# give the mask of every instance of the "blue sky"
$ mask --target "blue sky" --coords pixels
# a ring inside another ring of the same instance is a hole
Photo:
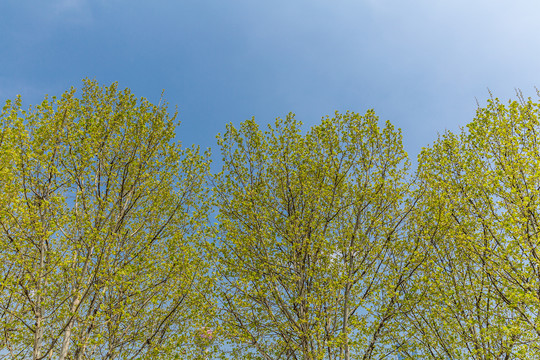
[[[506,99],[514,96],[517,87],[527,96],[536,96],[535,86],[540,86],[540,1],[508,0],[281,0],[267,1],[241,0],[156,0],[152,1],[122,0],[53,0],[45,1],[5,0],[0,2],[0,102],[21,93],[26,104],[36,104],[46,94],[57,95],[72,86],[80,88],[83,77],[94,78],[106,86],[117,80],[121,87],[129,87],[135,95],[157,101],[163,89],[172,109],[178,105],[181,123],[177,136],[185,145],[196,144],[212,148],[217,155],[215,136],[229,122],[237,124],[253,115],[261,125],[292,112],[307,126],[317,123],[322,116],[348,110],[362,113],[373,107],[382,121],[389,120],[403,131],[405,148],[414,158],[422,147],[434,141],[438,132],[455,131],[473,118],[477,99],[483,105],[489,96],[488,87],[497,98]]]

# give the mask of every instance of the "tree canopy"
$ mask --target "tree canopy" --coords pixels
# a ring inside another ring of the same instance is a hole
[[[21,97],[7,101],[0,115],[0,359],[262,359],[266,360],[373,359],[532,359],[540,357],[540,230],[540,103],[520,96],[506,104],[493,97],[460,133],[446,132],[421,152],[414,170],[403,147],[401,131],[388,122],[382,124],[372,109],[363,114],[338,112],[306,130],[292,113],[263,129],[253,118],[236,127],[230,123],[217,137],[220,171],[211,172],[211,152],[182,147],[176,140],[177,114],[169,114],[166,103],[155,105],[114,84],[105,87],[86,79],[79,94],[74,88],[24,111]]]
[[[338,114],[333,118],[326,118],[305,135],[301,134],[299,124],[291,114],[263,133],[253,120],[245,121],[237,131],[231,124],[219,141],[223,155],[223,172],[215,176],[216,207],[220,210],[217,219],[219,241],[216,248],[224,330],[237,346],[237,357],[247,358],[255,351],[266,359],[374,358],[396,353],[392,341],[396,315],[408,308],[405,298],[413,275],[422,257],[418,252],[420,244],[407,236],[407,215],[411,212],[413,196],[407,178],[408,160],[402,147],[400,134],[389,122],[381,130],[376,115],[371,111],[363,116],[354,113]]]
[[[210,159],[195,149],[183,149],[173,142],[176,115],[169,117],[164,106],[156,106],[143,99],[138,101],[128,90],[119,91],[116,83],[104,89],[92,81],[86,81],[80,98],[75,97],[75,90],[68,91],[59,99],[46,99],[39,105],[27,111],[21,110],[21,99],[5,104],[1,117],[1,143],[2,151],[0,232],[1,242],[0,326],[2,330],[1,346],[10,358],[115,359],[171,357],[190,339],[194,324],[202,322],[207,313],[203,293],[207,285],[204,260],[196,249],[204,238],[208,207],[208,188],[205,183]]]

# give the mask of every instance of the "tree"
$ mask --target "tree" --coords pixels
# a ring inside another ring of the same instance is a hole
[[[21,110],[21,99],[6,102],[1,115],[0,160],[0,247],[0,347],[12,359],[52,359],[123,359],[187,357],[197,346],[190,340],[199,324],[207,324],[212,309],[203,292],[211,285],[204,259],[200,254],[205,239],[209,191],[205,183],[209,165],[208,154],[200,155],[197,148],[183,149],[173,141],[176,115],[169,116],[165,105],[153,105],[145,99],[137,100],[128,89],[120,91],[116,83],[103,89],[94,81],[85,80],[80,99],[75,96],[75,89],[65,92],[61,98],[47,98],[39,105],[26,111]]]
[[[458,135],[448,133],[423,151],[419,159],[419,173],[427,190],[425,218],[437,223],[439,230],[432,242],[431,275],[427,282],[428,294],[412,317],[416,338],[430,358],[439,359],[443,356],[452,359],[525,359],[538,358],[540,351],[540,273],[538,253],[539,237],[538,227],[539,211],[538,201],[540,189],[539,121],[540,105],[520,96],[519,101],[512,101],[506,106],[497,99],[491,99],[485,108],[479,108],[475,119]],[[422,317],[421,307],[427,315]]]
[[[408,160],[401,143],[401,135],[389,122],[381,129],[372,110],[363,116],[354,113],[336,114],[334,118],[326,118],[305,135],[301,134],[299,123],[290,115],[284,120],[279,119],[263,133],[253,119],[243,122],[239,130],[228,124],[226,133],[218,138],[223,157],[223,171],[215,177],[216,205],[218,209],[218,237],[214,250],[221,296],[221,324],[233,348],[232,357],[262,359],[374,359],[396,353],[395,343],[400,330],[396,315],[410,309],[407,292],[412,283],[414,274],[424,257],[419,241],[409,235],[407,217],[415,203],[412,185],[407,180]]]

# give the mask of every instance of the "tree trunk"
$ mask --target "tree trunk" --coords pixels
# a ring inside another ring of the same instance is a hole
[[[45,262],[45,241],[43,237],[41,237],[40,246],[40,261],[36,290],[35,315],[35,329],[34,333],[33,354],[33,360],[38,360],[41,356],[41,351],[43,331],[42,324],[43,319],[42,308],[41,302],[42,302],[41,290],[42,290],[44,268]]]
[[[343,360],[349,360],[350,353],[348,337],[348,331],[349,309],[350,286],[350,283],[347,282],[345,289],[344,299],[343,316],[342,334],[345,342],[343,348],[344,352],[343,356]]]
[[[69,323],[65,331],[61,351],[59,358],[59,360],[64,360],[66,357],[68,353],[70,340],[71,338],[71,332],[75,318],[74,314],[69,321]],[[80,300],[78,295],[76,295],[72,302],[71,309],[70,313],[74,313],[77,308],[79,304]]]

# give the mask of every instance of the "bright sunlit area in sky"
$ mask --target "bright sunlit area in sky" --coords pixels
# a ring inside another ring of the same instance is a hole
[[[45,94],[59,95],[71,87],[81,88],[83,78],[96,79],[102,86],[118,81],[120,88],[129,87],[135,95],[157,103],[163,90],[172,113],[177,106],[181,123],[177,135],[184,145],[197,144],[215,149],[215,134],[225,131],[225,123],[237,124],[254,116],[258,123],[267,124],[292,112],[308,127],[319,122],[321,117],[348,110],[361,113],[373,108],[382,121],[388,120],[402,129],[405,148],[413,160],[422,147],[431,143],[446,130],[457,131],[473,119],[478,102],[483,107],[491,93],[502,100],[515,99],[516,89],[521,89],[526,97],[536,97],[535,87],[540,84],[539,59],[540,3],[528,0],[503,1],[491,0],[466,1],[316,0],[278,0],[270,2],[239,0],[226,1],[206,0],[193,1],[56,0],[46,1],[8,0],[0,3],[0,98],[1,102],[20,94],[25,105],[39,103]]]

